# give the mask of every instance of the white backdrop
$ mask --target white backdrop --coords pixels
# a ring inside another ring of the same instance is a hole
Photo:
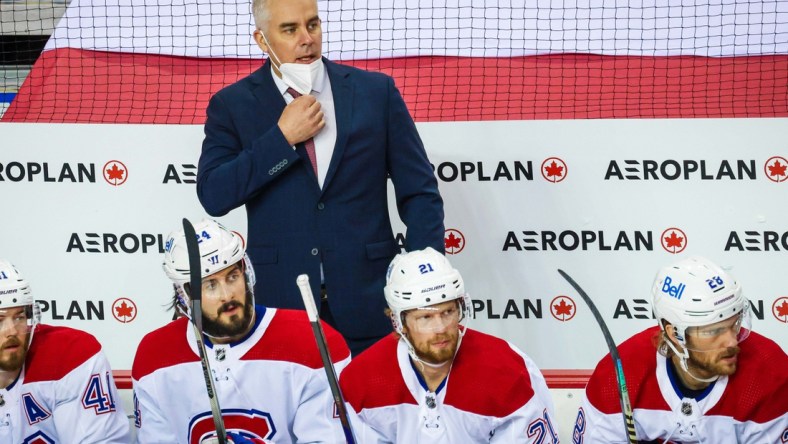
[[[544,369],[591,369],[606,351],[604,341],[587,307],[555,270],[562,267],[595,299],[617,342],[653,324],[648,303],[652,279],[658,268],[689,254],[703,254],[730,270],[741,282],[754,307],[754,329],[788,347],[788,286],[784,278],[788,261],[788,184],[785,167],[788,161],[788,119],[613,120],[422,123],[418,126],[437,174],[446,209],[447,247],[452,263],[461,271],[477,312],[471,326],[516,342]],[[197,219],[205,216],[194,194],[194,177],[202,139],[202,126],[1,124],[0,185],[5,212],[0,230],[0,256],[14,262],[30,282],[36,299],[42,301],[45,322],[84,329],[99,337],[115,370],[129,370],[137,344],[145,333],[167,322],[171,288],[161,268],[163,238],[186,217]],[[240,208],[221,220],[230,227],[246,234],[245,212]],[[401,236],[403,225],[395,220],[395,231]]]

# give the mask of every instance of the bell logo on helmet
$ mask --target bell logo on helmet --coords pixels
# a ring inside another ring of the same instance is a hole
[[[666,293],[675,298],[680,300],[685,289],[686,285],[681,283],[677,286],[672,286],[672,279],[668,276],[666,276],[661,290],[664,293]]]
[[[175,240],[173,237],[171,237],[166,241],[165,246],[165,250],[166,252],[170,252]]]
[[[5,271],[0,271],[0,279],[8,279],[7,275],[6,275]]]

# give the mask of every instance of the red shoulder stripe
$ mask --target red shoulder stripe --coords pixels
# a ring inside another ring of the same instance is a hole
[[[192,351],[187,341],[186,331],[188,319],[184,317],[171,322],[166,325],[147,334],[140,343],[134,358],[132,369],[132,378],[137,381],[159,369],[165,368],[184,363],[199,361],[199,357]]]
[[[633,409],[638,408],[654,410],[671,410],[661,395],[656,376],[656,350],[654,339],[659,332],[659,327],[651,327],[631,337],[618,346],[619,354],[621,358],[631,402]],[[597,365],[586,387],[586,395],[590,403],[603,413],[610,414],[621,412],[617,381],[613,363],[609,353]]]
[[[399,339],[394,333],[382,339],[353,359],[340,376],[340,384],[346,401],[350,403],[356,413],[364,409],[405,404],[417,404],[409,390],[408,390],[397,362],[397,346]]]
[[[101,349],[101,345],[91,334],[78,330],[65,327],[38,324],[34,332],[32,342],[26,358],[25,369],[25,383],[32,382],[59,380],[97,354]]]
[[[322,368],[323,366],[312,328],[305,311],[299,310],[277,309],[274,316],[260,341],[251,348],[241,359],[246,360],[271,360],[292,362],[316,369]],[[321,321],[331,357],[335,363],[345,359],[350,356],[350,351],[341,335],[331,327]]]

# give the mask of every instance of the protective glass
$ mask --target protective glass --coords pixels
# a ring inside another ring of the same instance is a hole
[[[738,314],[727,319],[710,325],[697,327],[688,327],[685,333],[690,340],[687,348],[696,351],[711,351],[726,347],[720,345],[721,338],[726,335],[731,335],[736,338],[737,344],[742,342],[750,335],[752,321],[749,308],[749,303],[745,302],[743,310]]]
[[[424,307],[410,311],[405,314],[405,324],[408,328],[421,333],[430,333],[443,331],[457,327],[462,319],[463,315],[459,302],[445,308],[431,307]]]
[[[5,332],[10,329],[14,331],[18,334],[23,334],[31,331],[34,323],[32,306],[26,306],[20,310],[16,308],[4,309],[0,310],[0,332]]]
[[[215,273],[202,279],[201,290],[201,298],[216,301],[228,298],[234,294],[244,295],[246,290],[244,265],[240,266],[235,266]],[[191,291],[189,283],[185,283],[183,287],[187,294],[190,295]]]

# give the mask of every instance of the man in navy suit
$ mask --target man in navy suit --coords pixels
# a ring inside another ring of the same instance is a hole
[[[197,180],[197,194],[207,213],[217,217],[245,204],[248,218],[248,252],[257,274],[256,302],[274,307],[304,308],[295,282],[298,275],[307,272],[323,319],[336,327],[346,339],[354,355],[390,332],[382,293],[387,265],[399,250],[391,229],[387,201],[387,177],[393,182],[400,219],[407,225],[406,250],[418,250],[429,246],[444,252],[443,204],[434,174],[412,119],[391,77],[336,64],[321,57],[322,31],[316,0],[254,0],[255,41],[270,56],[264,65],[249,76],[219,91],[209,103]]]

